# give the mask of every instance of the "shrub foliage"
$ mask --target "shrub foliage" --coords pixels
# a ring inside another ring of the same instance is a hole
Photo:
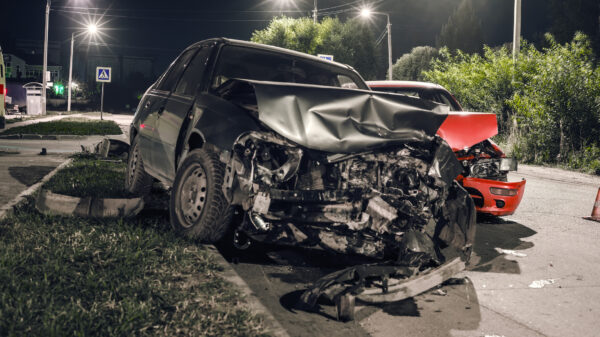
[[[412,49],[410,53],[403,54],[396,62],[393,66],[393,78],[396,80],[408,80],[423,81],[424,79],[423,71],[430,70],[432,62],[439,54],[438,50],[436,48],[429,46],[420,46]]]
[[[476,54],[467,54],[460,51],[453,53],[444,48],[440,50],[440,57],[434,61],[432,70],[425,72],[425,79],[441,84],[454,93],[465,109],[476,111],[493,111],[498,115],[500,138],[508,143],[515,157],[527,162],[542,163],[556,163],[600,173],[600,68],[597,64],[588,37],[578,32],[570,43],[559,44],[550,33],[546,35],[547,47],[540,50],[525,42],[517,60],[513,61],[511,51],[505,47],[494,49],[485,46],[483,56]]]

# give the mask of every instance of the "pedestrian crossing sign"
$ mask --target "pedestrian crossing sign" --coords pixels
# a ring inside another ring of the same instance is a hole
[[[111,67],[97,67],[96,70],[96,81],[99,82],[111,82]]]

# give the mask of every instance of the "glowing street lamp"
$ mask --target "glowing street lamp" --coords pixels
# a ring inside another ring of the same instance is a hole
[[[72,87],[74,84],[72,81],[73,59],[74,49],[74,45],[75,35],[79,36],[84,34],[88,34],[91,38],[98,34],[98,25],[93,22],[87,25],[87,29],[85,31],[77,33],[73,32],[71,38],[71,49],[70,58],[69,77],[68,92],[68,96],[67,111],[70,112],[71,110],[71,99]]]
[[[387,27],[388,49],[388,79],[392,81],[392,70],[393,66],[392,59],[392,47],[391,32],[391,28],[390,17],[388,13],[377,12],[373,12],[370,8],[364,7],[360,12],[360,16],[364,18],[369,18],[375,15],[385,15],[387,18]]]

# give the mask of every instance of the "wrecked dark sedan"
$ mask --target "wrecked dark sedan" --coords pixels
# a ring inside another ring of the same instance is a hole
[[[142,98],[131,127],[131,144],[126,185],[131,192],[142,194],[149,192],[152,181],[157,180],[170,187],[170,220],[175,231],[206,242],[216,242],[232,231],[233,245],[242,250],[254,241],[316,249],[370,258],[372,262],[347,268],[322,279],[304,293],[302,300],[310,308],[322,294],[337,301],[341,318],[350,319],[354,296],[368,302],[390,301],[409,297],[438,284],[464,268],[471,251],[475,228],[475,207],[469,195],[454,179],[463,171],[451,148],[435,133],[448,115],[446,106],[417,98],[371,91],[359,74],[350,67],[286,49],[227,39],[212,39],[194,44],[183,52]]]

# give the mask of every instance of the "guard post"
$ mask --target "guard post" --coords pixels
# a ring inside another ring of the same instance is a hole
[[[111,67],[104,67],[98,66],[96,69],[96,82],[101,82],[102,84],[101,95],[101,101],[100,114],[101,120],[103,120],[103,110],[104,90],[104,84],[106,83],[110,83],[111,81],[111,76],[112,74]]]

